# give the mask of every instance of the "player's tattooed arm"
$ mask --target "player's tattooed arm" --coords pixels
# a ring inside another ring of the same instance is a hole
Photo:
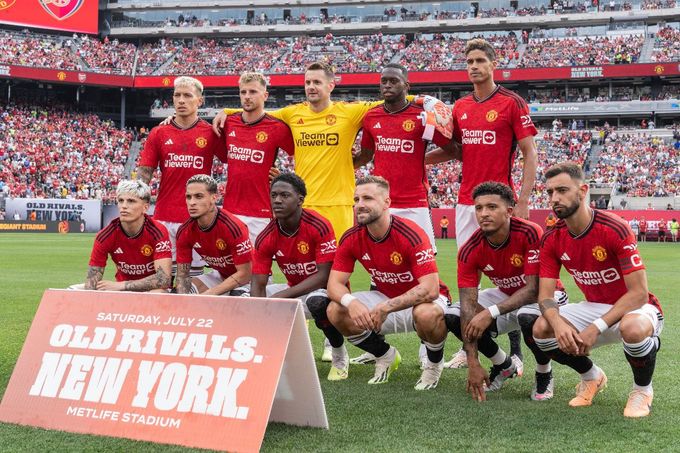
[[[498,308],[501,315],[507,313],[514,311],[523,306],[535,303],[537,302],[538,292],[538,275],[530,275],[525,277],[526,279],[526,284],[524,287],[517,291],[505,301],[497,305]]]
[[[432,298],[429,290],[422,285],[418,285],[401,295],[386,301],[386,306],[389,313],[398,311],[426,302],[432,302]]]
[[[476,288],[459,288],[461,320],[461,332],[465,332],[468,325],[479,311],[481,311],[481,307],[478,303],[478,289]],[[476,339],[472,340],[469,336],[463,334],[463,348],[467,353],[469,359],[477,359],[478,355],[477,354],[478,348]]]
[[[552,309],[558,309],[558,305],[554,298],[546,298],[546,299],[539,301],[539,307],[542,315],[545,316],[548,311]]]
[[[155,169],[151,167],[147,166],[139,166],[137,169],[137,174],[139,179],[144,182],[144,183],[149,184],[152,178]]]
[[[89,266],[87,275],[86,280],[84,285],[84,289],[89,290],[97,290],[97,283],[102,280],[104,272],[104,267],[93,266]]]
[[[177,293],[182,294],[190,294],[191,290],[190,263],[185,263],[181,264],[177,263],[177,271],[175,280],[176,284]]]
[[[170,287],[171,277],[164,268],[158,268],[155,274],[139,280],[126,281],[124,285],[124,291],[129,291],[144,292],[156,289],[164,289]]]

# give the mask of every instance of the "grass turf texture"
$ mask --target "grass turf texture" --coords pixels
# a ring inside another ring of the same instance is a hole
[[[680,290],[677,268],[680,264],[680,244],[642,243],[640,249],[647,267],[649,287],[660,299],[666,315],[666,322],[654,380],[655,398],[651,417],[640,420],[625,420],[622,413],[632,382],[632,375],[619,344],[596,349],[592,356],[609,376],[609,387],[597,397],[592,408],[570,409],[566,403],[573,395],[578,376],[570,369],[554,363],[555,399],[540,403],[530,401],[529,396],[533,383],[534,361],[525,345],[525,376],[508,381],[502,390],[489,396],[489,402],[475,403],[465,392],[466,370],[445,370],[437,390],[418,393],[412,389],[420,374],[417,362],[418,339],[414,334],[388,337],[388,341],[399,349],[405,361],[386,385],[370,386],[365,383],[372,376],[373,366],[351,366],[349,380],[333,383],[325,380],[330,365],[316,360],[330,423],[330,431],[269,424],[263,444],[263,451],[460,451],[464,450],[517,452],[528,451],[678,451],[677,427],[680,423],[680,377],[677,352],[680,348],[678,295]],[[4,392],[44,289],[84,281],[93,235],[0,234],[0,288],[3,300],[0,316],[0,391]],[[0,451],[189,451],[185,448],[112,438],[66,433],[0,423]],[[438,241],[440,275],[455,293],[455,241]],[[569,276],[562,275],[572,302],[582,300],[582,296]],[[358,290],[368,288],[368,277],[362,270],[352,278],[352,287]],[[322,335],[312,324],[310,330],[316,357],[320,355]],[[446,358],[459,347],[459,342],[450,335],[446,348]],[[110,261],[105,279],[113,277]],[[507,337],[502,337],[499,342],[507,350]],[[357,355],[359,350],[350,346],[350,355]]]

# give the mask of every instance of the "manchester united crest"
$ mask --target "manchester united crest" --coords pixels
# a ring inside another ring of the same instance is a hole
[[[206,138],[202,137],[198,137],[195,142],[198,147],[200,148],[204,148],[207,146],[208,142]]]
[[[486,120],[489,122],[495,122],[498,117],[498,112],[494,110],[491,110],[486,113]]]
[[[304,241],[301,241],[297,243],[297,249],[301,254],[305,254],[309,253],[310,248],[308,243]]]
[[[170,78],[166,77],[162,79],[162,85],[166,87],[170,86],[171,82]]]
[[[599,246],[595,246],[592,250],[592,254],[595,258],[596,260],[601,262],[606,260],[607,259],[607,255],[606,251],[603,247],[598,245]]]
[[[258,143],[263,143],[267,141],[268,139],[268,135],[266,132],[262,131],[261,131],[256,134],[256,139]]]
[[[664,73],[665,69],[664,66],[658,65],[654,67],[654,72],[659,75]]]
[[[216,248],[222,251],[226,249],[226,243],[223,239],[219,238],[216,241]]]
[[[85,0],[39,0],[39,2],[45,11],[57,20],[65,20],[77,12],[83,4]]]
[[[325,121],[327,125],[333,125],[337,122],[337,118],[334,114],[330,114],[326,116]]]
[[[412,131],[415,127],[415,123],[414,121],[409,119],[410,120],[406,120],[402,123],[402,127],[404,131],[408,132]]]
[[[519,254],[513,254],[510,259],[511,264],[515,267],[521,267],[523,264],[523,257]]]
[[[7,9],[11,7],[15,4],[16,0],[0,0],[0,10],[2,10]]]
[[[57,79],[61,81],[63,81],[65,80],[67,76],[65,72],[61,71],[60,70],[57,74]]]
[[[390,254],[390,260],[394,265],[398,265],[402,264],[403,260],[403,259],[402,255],[398,252],[395,251]]]
[[[141,251],[142,254],[147,257],[151,256],[153,253],[153,247],[150,246],[152,245],[146,244],[142,246]]]

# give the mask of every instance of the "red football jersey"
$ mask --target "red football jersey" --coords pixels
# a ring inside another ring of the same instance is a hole
[[[429,207],[428,198],[429,187],[424,159],[427,143],[422,137],[424,129],[420,116],[423,111],[422,106],[411,104],[399,112],[388,113],[382,104],[368,111],[363,120],[363,134],[361,144],[362,149],[370,149],[374,151],[374,167],[373,174],[384,177],[390,184],[391,207],[399,208]],[[439,146],[444,146],[450,141],[436,130],[432,141]]]
[[[171,245],[168,232],[164,225],[145,215],[145,220],[141,230],[135,237],[129,237],[122,228],[119,218],[112,220],[109,225],[98,233],[95,239],[89,262],[89,266],[106,267],[107,255],[110,255],[117,268],[115,277],[116,281],[123,281],[138,280],[155,274],[154,260],[166,258],[172,258]]]
[[[317,264],[333,261],[337,247],[334,232],[329,221],[314,211],[303,209],[299,228],[295,234],[289,236],[282,232],[276,219],[269,223],[259,235],[255,243],[253,266],[253,274],[262,274],[267,275],[271,272],[272,260],[275,259],[280,269],[287,279],[288,285],[292,287],[318,272]]]
[[[385,237],[378,241],[371,237],[366,226],[356,226],[348,230],[341,238],[338,247],[332,269],[337,271],[351,273],[354,269],[354,262],[358,260],[371,276],[378,290],[390,298],[397,297],[418,285],[417,278],[430,274],[438,272],[434,252],[425,232],[416,224],[410,220],[391,215],[391,225]],[[440,279],[440,293],[450,299],[448,289]]]
[[[539,249],[542,230],[536,223],[514,217],[510,219],[510,233],[506,241],[499,246],[492,246],[479,228],[458,252],[458,288],[477,288],[480,280],[480,272],[485,274],[504,294],[511,295],[526,285],[526,276],[539,274]]]
[[[177,233],[177,264],[190,264],[192,260],[192,250],[196,251],[210,268],[218,271],[225,279],[236,272],[235,266],[251,262],[251,254],[252,248],[249,238],[249,233],[246,225],[233,215],[223,210],[219,210],[213,225],[205,230],[201,229],[195,219],[190,219],[180,226]]]
[[[490,96],[480,102],[473,93],[456,101],[453,108],[454,139],[462,143],[462,179],[457,203],[473,206],[472,192],[475,186],[483,182],[490,181],[500,182],[513,187],[511,173],[518,141],[526,137],[536,135],[537,131],[532,121],[525,101],[518,94],[499,86]]]
[[[547,231],[542,240],[540,251],[540,278],[558,278],[561,265],[565,267],[585,296],[587,301],[614,305],[627,291],[623,276],[645,268],[637,247],[636,240],[627,222],[614,215],[593,209],[593,219],[584,232],[574,237],[567,229],[566,223],[562,220],[557,223],[554,229]],[[661,310],[658,301],[654,295],[649,293],[649,302]]]
[[[160,167],[161,175],[160,185],[154,213],[154,218],[158,220],[179,223],[186,221],[189,216],[185,201],[185,195],[186,183],[189,178],[197,174],[211,174],[214,156],[218,157],[221,161],[226,162],[226,155],[224,141],[213,132],[210,124],[203,120],[198,120],[191,128],[181,129],[174,121],[170,124],[153,128],[140,155],[139,166],[147,166],[153,168]]]
[[[292,156],[294,152],[294,143],[290,129],[285,123],[269,115],[265,115],[255,123],[245,123],[241,113],[228,116],[225,126],[225,134],[227,153],[227,182],[224,195],[224,209],[234,214],[264,218],[271,218],[271,208],[269,194],[269,171],[274,165],[279,149],[283,149],[287,153]]]

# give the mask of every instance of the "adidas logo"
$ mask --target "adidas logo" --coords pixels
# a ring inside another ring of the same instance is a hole
[[[173,139],[169,139],[163,144],[167,145],[171,145],[174,144],[172,140]]]
[[[380,129],[381,127],[380,123],[379,122],[377,123],[373,126],[373,129]]]
[[[233,131],[229,133],[229,136],[232,137],[236,137],[236,135],[235,131]]]
[[[300,118],[297,122],[297,124],[304,124],[304,122],[302,118]]]
[[[464,120],[467,119],[467,113],[464,113],[460,118],[460,120]]]
[[[124,253],[122,249],[120,247],[118,248],[114,251],[114,254],[122,254]]]
[[[560,257],[561,262],[562,261],[570,261],[570,257],[568,256],[566,252]]]
[[[368,253],[366,253],[362,256],[362,260],[371,260],[371,259]]]
[[[494,268],[489,264],[487,264],[485,268],[482,270],[486,272],[494,271]]]
[[[275,255],[276,256],[284,256],[284,254],[279,250],[278,249]]]
[[[197,241],[193,246],[194,249],[200,249],[201,247],[199,243]]]

